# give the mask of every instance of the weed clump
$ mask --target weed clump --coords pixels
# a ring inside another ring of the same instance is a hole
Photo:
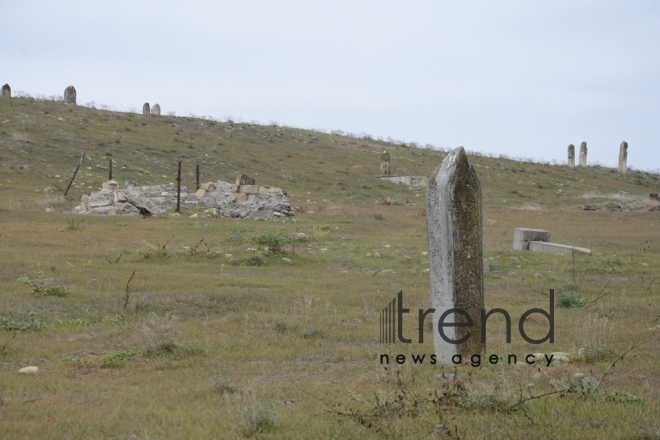
[[[30,289],[30,293],[41,296],[54,296],[61,297],[68,296],[72,292],[64,286],[54,285],[50,284],[44,273],[39,271],[34,278],[27,275],[17,278],[17,283],[28,285]]]
[[[561,293],[557,301],[557,306],[561,308],[579,307],[583,307],[586,303],[580,294],[575,292],[566,291]]]
[[[35,317],[33,312],[29,312],[27,320],[18,319],[11,316],[0,316],[0,330],[13,331],[30,331],[41,330],[46,327],[46,324],[41,320]]]
[[[244,411],[241,424],[242,430],[242,434],[246,437],[250,438],[262,433],[271,432],[276,426],[275,419],[271,411],[261,406],[255,405],[256,406],[247,407]]]

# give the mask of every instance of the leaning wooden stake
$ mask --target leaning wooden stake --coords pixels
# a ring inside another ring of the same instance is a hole
[[[112,180],[113,178],[113,166],[112,159],[109,159],[109,179],[107,180]]]
[[[431,298],[434,309],[434,338],[435,352],[440,363],[451,363],[455,355],[460,355],[463,364],[474,354],[484,355],[486,345],[482,343],[481,312],[484,306],[482,216],[481,189],[478,177],[463,148],[459,147],[449,154],[435,171],[428,184],[427,191],[427,210],[426,214],[429,251],[431,287]],[[439,328],[439,320],[445,323]]]
[[[65,196],[67,195],[70,188],[73,182],[82,163],[85,156],[85,153],[83,153],[80,160],[78,165],[74,172],[73,176],[70,182],[69,183],[64,195]]]
[[[196,189],[199,190],[200,188],[200,166],[198,163],[196,166]]]
[[[181,161],[178,162],[177,184],[177,203],[176,212],[180,214],[180,202],[181,182]]]

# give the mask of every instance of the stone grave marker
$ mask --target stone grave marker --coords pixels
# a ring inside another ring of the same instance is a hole
[[[435,171],[428,184],[426,197],[427,209],[426,217],[429,251],[432,305],[435,310],[433,315],[435,352],[439,363],[451,363],[454,355],[461,354],[463,362],[474,354],[484,355],[486,345],[481,343],[481,311],[484,307],[482,213],[482,196],[480,183],[476,171],[470,163],[463,148],[459,147],[449,154]],[[470,323],[464,313],[450,313],[445,316],[443,330],[445,337],[454,341],[466,341],[459,344],[447,342],[438,331],[438,322],[449,309],[460,309],[469,315],[472,326],[461,326],[461,323]],[[446,324],[457,324],[451,327]]]

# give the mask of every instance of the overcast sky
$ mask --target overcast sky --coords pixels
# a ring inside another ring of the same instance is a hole
[[[58,1],[0,0],[0,83],[33,95],[61,95],[68,84],[76,86],[79,105],[91,102],[125,111],[141,108],[144,102],[159,103],[163,113],[206,115],[245,121],[274,122],[298,127],[361,133],[444,147],[464,146],[469,150],[565,162],[567,145],[588,141],[589,161],[616,167],[621,140],[629,142],[628,165],[640,169],[660,170],[660,5],[658,1],[553,0],[477,1],[247,0],[221,1]]]

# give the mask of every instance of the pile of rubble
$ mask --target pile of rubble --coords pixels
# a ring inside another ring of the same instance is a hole
[[[241,184],[241,179],[234,185],[221,181],[201,184],[199,189],[195,193],[189,194],[185,186],[181,186],[180,203],[181,209],[204,209],[214,216],[222,217],[262,219],[274,219],[293,216],[293,209],[288,200],[286,191],[275,187]],[[72,213],[83,214],[112,215],[157,215],[177,209],[177,186],[172,184],[149,186],[134,186],[129,182],[122,186],[112,180],[104,183],[101,190],[82,196],[80,205],[73,209]]]

